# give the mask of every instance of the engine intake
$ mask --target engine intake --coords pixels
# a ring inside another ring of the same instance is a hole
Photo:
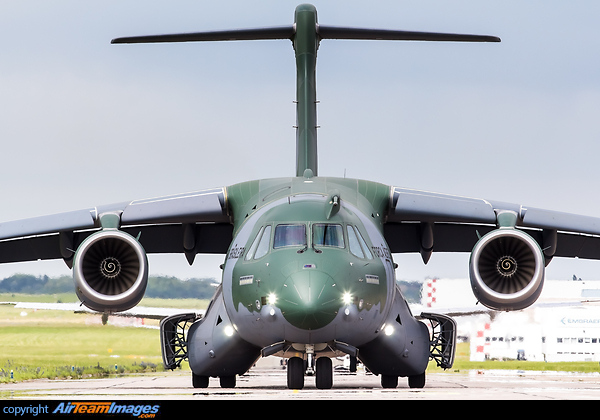
[[[482,237],[475,246],[471,254],[470,263],[470,279],[473,292],[478,300],[487,307],[496,310],[518,310],[528,307],[536,301],[542,291],[545,269],[543,253],[538,244],[533,238],[524,232],[516,229],[509,228],[495,230]]]
[[[145,292],[148,278],[148,264],[146,254],[140,243],[129,234],[115,229],[106,229],[92,235],[85,239],[79,247],[75,255],[73,269],[76,292],[81,302],[91,309],[102,312],[120,312],[131,308],[138,304]]]

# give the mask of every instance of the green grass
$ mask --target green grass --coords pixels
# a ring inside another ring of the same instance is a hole
[[[163,370],[160,345],[159,331],[155,329],[128,327],[120,327],[113,325],[101,325],[101,315],[75,314],[68,311],[32,310],[15,309],[12,305],[1,305],[0,310],[0,382],[17,381],[40,378],[73,378],[100,377],[109,375]],[[194,299],[172,300],[151,299],[142,301],[141,305],[162,307],[205,308],[208,302]],[[63,302],[71,302],[69,296],[15,295],[0,295],[0,301],[22,301],[55,302],[59,299]],[[146,325],[158,326],[158,321],[146,321]]]
[[[1,327],[0,360],[0,381],[9,380],[12,369],[14,381],[35,378],[78,377],[103,376],[113,373],[133,372],[160,369],[161,364],[158,331],[136,328],[123,328],[111,326],[93,326],[59,325],[49,327],[29,326],[20,325],[16,327]]]
[[[49,295],[41,295],[14,293],[0,293],[0,302],[30,302],[53,303],[61,302],[65,303],[80,302],[75,293],[65,293]]]

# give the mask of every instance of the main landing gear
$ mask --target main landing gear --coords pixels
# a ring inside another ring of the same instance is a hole
[[[411,376],[408,377],[408,384],[410,388],[424,388],[426,381],[426,375],[424,371],[422,374]],[[392,388],[396,388],[398,385],[398,376],[381,375],[381,383],[382,387],[387,389]]]
[[[316,375],[316,387],[319,389],[331,389],[333,385],[333,371],[331,358],[323,357],[318,358],[314,364],[315,370],[310,364],[310,358],[306,361],[299,357],[291,357],[287,363],[287,387],[290,389],[303,389],[306,375],[311,376]],[[408,384],[410,388],[424,388],[426,381],[426,375],[425,372],[421,374],[408,377]],[[383,388],[396,388],[398,385],[398,376],[385,375],[381,375],[381,384]]]
[[[192,373],[192,384],[194,388],[207,388],[209,385],[209,376],[204,376],[196,375]],[[235,375],[231,376],[223,376],[219,377],[219,380],[221,388],[235,388],[236,384],[236,376]]]
[[[304,386],[305,373],[312,376],[316,372],[316,387],[319,389],[331,389],[333,385],[333,368],[331,359],[327,357],[319,357],[314,364],[314,359],[309,357],[307,361],[299,357],[291,357],[287,363],[287,385],[289,389],[302,389]]]

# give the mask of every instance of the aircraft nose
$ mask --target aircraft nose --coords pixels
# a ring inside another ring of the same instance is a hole
[[[281,292],[281,299],[278,299],[278,304],[286,320],[296,327],[307,330],[313,330],[326,326],[334,319],[341,305],[341,295],[332,277],[326,273],[315,269],[304,269],[290,275],[285,282]]]

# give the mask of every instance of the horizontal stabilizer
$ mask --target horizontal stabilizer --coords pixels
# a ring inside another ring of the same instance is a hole
[[[114,44],[147,43],[189,42],[202,41],[223,41],[293,39],[296,32],[294,26],[288,26],[216,31],[187,33],[141,36],[114,38],[110,43]],[[338,27],[318,25],[317,32],[320,39],[372,40],[436,41],[457,42],[501,42],[500,38],[494,36],[410,31]]]
[[[320,25],[318,28],[318,34],[321,39],[337,39],[360,40],[395,40],[418,41],[436,41],[459,42],[501,42],[500,38],[494,36],[461,34],[409,31],[393,30],[371,29],[324,26]]]
[[[143,36],[123,37],[114,39],[110,42],[113,44],[145,43],[189,42],[200,41],[225,41],[248,40],[291,39],[295,32],[293,25],[288,26],[265,28],[245,29],[204,32],[173,34]]]

